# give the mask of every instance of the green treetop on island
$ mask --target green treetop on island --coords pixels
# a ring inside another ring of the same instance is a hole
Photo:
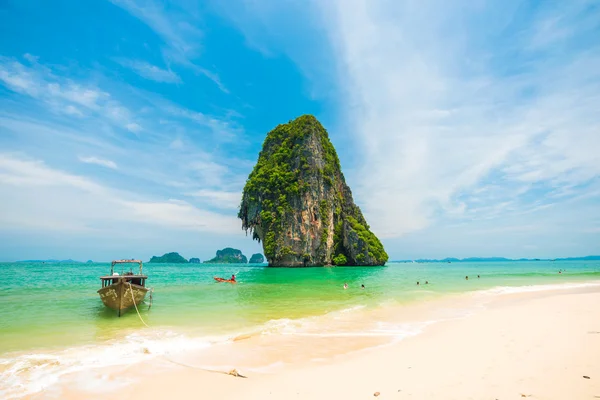
[[[259,264],[264,263],[265,260],[262,254],[258,253],[252,255],[249,261],[249,263],[254,264]]]
[[[339,159],[326,131],[313,115],[304,115],[288,123],[280,125],[267,134],[256,165],[249,176],[244,189],[238,217],[242,220],[242,228],[251,233],[253,238],[262,242],[265,256],[271,266],[373,265],[383,265],[389,259],[379,239],[371,231],[359,207],[354,204],[350,188],[346,185]]]
[[[242,263],[246,264],[247,260],[246,256],[242,254],[241,250],[230,248],[225,248],[222,250],[218,250],[216,253],[216,257],[210,260],[204,261],[204,263]]]
[[[176,252],[170,252],[172,253],[167,253],[162,256],[158,257],[159,256],[154,256],[150,259],[149,263],[172,263],[170,264],[179,263],[188,263],[188,260],[184,258]]]

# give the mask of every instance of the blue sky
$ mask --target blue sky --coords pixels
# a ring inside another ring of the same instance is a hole
[[[449,2],[438,0],[388,2],[384,0],[272,1],[251,0],[211,1],[105,0],[44,2],[7,0],[0,7],[0,259],[63,258],[106,260],[123,257],[148,257],[170,251],[207,260],[219,247],[238,247],[249,255],[262,249],[244,234],[236,217],[242,187],[257,158],[265,134],[276,125],[308,112],[324,123],[339,154],[346,178],[371,227],[382,239],[392,259],[456,256],[555,257],[600,254],[600,2],[583,0],[565,2],[505,1]]]

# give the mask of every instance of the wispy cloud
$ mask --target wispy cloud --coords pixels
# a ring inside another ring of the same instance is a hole
[[[242,143],[244,130],[235,120],[229,117],[230,112],[225,109],[225,116],[217,116],[183,107],[156,94],[127,85],[118,86],[96,74],[94,78],[74,80],[64,76],[68,67],[56,65],[51,68],[40,63],[38,59],[29,65],[14,58],[0,57],[0,84],[15,92],[36,101],[57,116],[66,116],[77,119],[80,124],[81,119],[96,120],[96,131],[107,133],[107,125],[136,134],[143,132],[146,139],[163,140],[172,142],[172,135],[182,136],[188,134],[210,133],[213,139],[219,142],[231,142]],[[190,127],[189,121],[194,121],[194,126]]]
[[[189,196],[195,197],[207,202],[215,207],[221,209],[238,210],[241,199],[241,195],[239,191],[234,192],[218,191],[202,189],[194,192],[188,193]]]
[[[79,161],[80,161],[84,163],[93,164],[101,166],[112,169],[117,169],[117,165],[115,162],[97,157],[92,156],[86,157],[78,156]]]
[[[174,72],[169,69],[165,70],[158,67],[147,62],[138,60],[117,59],[118,63],[132,70],[136,73],[144,78],[158,82],[173,83],[181,83],[182,81],[180,77]]]
[[[600,122],[597,112],[600,107],[600,43],[588,39],[598,33],[598,24],[579,24],[580,17],[589,22],[600,17],[597,10],[586,8],[585,2],[562,3],[558,8],[550,5],[525,12],[511,1],[500,7],[490,0],[459,8],[445,2],[433,0],[423,3],[355,0],[319,3],[338,57],[341,93],[351,111],[344,116],[355,129],[357,146],[361,148],[362,171],[351,178],[357,181],[356,193],[376,231],[384,236],[392,237],[427,227],[442,220],[468,214],[478,197],[476,189],[493,181],[506,191],[494,200],[498,206],[512,200],[513,210],[503,206],[500,217],[534,205],[530,191],[543,187],[546,194],[565,186],[581,185],[600,176],[600,169],[594,149],[600,146]],[[561,34],[547,35],[548,25],[564,27]],[[518,194],[512,187],[527,188]]]
[[[27,56],[25,61],[12,58],[0,58],[0,84],[8,88],[8,95],[0,100],[3,106],[0,115],[0,143],[6,153],[0,154],[0,197],[6,216],[0,221],[4,231],[34,232],[38,229],[68,232],[79,232],[83,235],[106,235],[120,221],[128,223],[140,233],[146,225],[164,228],[183,237],[187,232],[233,234],[243,237],[229,203],[224,205],[233,191],[239,191],[251,165],[230,155],[228,150],[242,142],[243,129],[226,115],[221,117],[183,107],[156,94],[116,82],[97,73],[89,79],[78,70],[73,75],[78,79],[65,77],[70,67],[57,65],[45,66],[38,58]],[[80,162],[97,165],[114,170],[111,174],[81,168]],[[95,174],[93,178],[80,175],[83,169]],[[232,143],[237,136],[237,141],[220,149],[218,144],[227,141]],[[188,195],[200,190],[208,191],[202,196]],[[77,154],[76,163],[64,154]]]
[[[161,2],[154,0],[145,1],[133,0],[111,0],[112,3],[124,9],[152,29],[162,39],[165,44],[163,51],[164,56],[167,63],[175,63],[184,67],[189,68],[198,74],[203,75],[212,81],[225,93],[230,93],[216,73],[198,64],[197,60],[200,54],[203,33],[199,28],[201,20],[198,14],[199,5],[194,2],[187,2],[176,4],[170,4],[168,8]]]
[[[99,115],[119,127],[136,126],[131,111],[114,99],[106,92],[92,85],[83,85],[66,78],[56,75],[51,69],[36,62],[29,66],[22,64],[18,60],[4,57],[0,57],[0,83],[4,84],[9,89],[43,102],[56,113],[63,113],[68,115],[81,117],[87,114]]]
[[[124,126],[129,130],[129,131],[135,133],[139,133],[142,129],[142,128],[139,124],[135,123],[129,123]]]
[[[113,227],[124,222],[147,225],[161,226],[166,228],[218,233],[239,233],[239,224],[234,216],[215,213],[200,209],[185,201],[173,199],[141,199],[139,194],[109,187],[98,183],[84,176],[76,175],[53,168],[38,160],[13,154],[0,154],[0,193],[5,198],[9,197],[15,201],[2,202],[4,211],[0,220],[5,228],[9,227],[14,229],[26,227],[62,231],[63,225],[60,220],[68,221],[66,228],[72,230],[78,226],[81,230],[90,229],[101,225]],[[49,219],[57,223],[48,223]],[[60,187],[60,191],[52,190]]]

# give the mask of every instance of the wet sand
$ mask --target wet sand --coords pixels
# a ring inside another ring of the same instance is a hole
[[[82,372],[67,376],[58,384],[30,398],[39,399],[102,399],[117,396],[121,399],[271,399],[367,399],[379,391],[378,399],[589,399],[600,398],[600,291],[597,286],[592,288],[498,295],[484,307],[477,307],[469,316],[447,320],[427,326],[422,333],[387,345],[375,338],[349,340],[343,337],[317,338],[301,337],[285,341],[267,336],[244,338],[218,350],[221,354],[214,353],[223,362],[212,367],[192,354],[174,359],[163,357],[117,369]],[[248,378],[233,377],[222,372],[236,367]],[[376,346],[367,350],[349,352],[350,348],[358,348]],[[283,363],[269,364],[274,359],[287,360]],[[424,307],[415,314],[428,314]],[[244,354],[235,358],[234,353]],[[445,300],[456,303],[456,299]]]

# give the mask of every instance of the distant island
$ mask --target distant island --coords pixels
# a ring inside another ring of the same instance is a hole
[[[600,260],[600,256],[591,255],[593,256],[573,257],[551,259],[531,258],[525,258],[513,259],[502,257],[470,257],[461,259],[455,258],[433,259],[400,260],[392,261],[393,262],[409,263],[413,262],[422,263],[434,263],[439,262],[443,263],[462,262],[500,262],[523,261],[595,261]]]
[[[260,264],[265,262],[264,256],[262,254],[258,253],[252,255],[249,261],[249,263],[254,264]]]
[[[154,256],[150,259],[149,263],[188,263],[188,260],[182,257],[179,253],[175,252],[169,252],[171,253],[167,253],[162,256],[158,257],[159,256]]]
[[[540,258],[524,258],[514,259],[502,257],[471,257],[459,259],[459,258],[430,259],[400,260],[392,260],[389,262],[402,263],[410,263],[414,262],[421,263],[476,262],[503,262],[526,261],[600,261],[600,255],[589,255],[591,256],[570,257],[550,259]],[[217,257],[204,263],[247,263],[246,258],[238,249],[226,248],[217,252]],[[188,263],[188,261],[177,253],[174,252],[165,254],[161,257],[153,256],[149,262],[152,263]],[[18,260],[13,262],[20,263],[59,263],[82,264],[85,262],[69,259],[65,260],[49,259],[41,259],[37,260]],[[265,263],[264,257],[258,253],[251,256],[250,263]],[[190,258],[189,263],[200,263],[200,258]],[[95,262],[89,259],[86,263],[103,263],[107,261],[101,261]],[[235,260],[233,261],[218,261],[218,259],[223,260]]]
[[[230,248],[225,248],[216,252],[216,257],[210,260],[204,261],[204,263],[241,263],[245,264],[248,262],[246,256],[242,254],[241,250]]]
[[[20,263],[61,263],[80,264],[84,262],[70,259],[64,260],[51,259],[48,259],[44,260],[20,260],[15,262]]]
[[[238,216],[242,221],[242,228],[262,244],[264,254],[271,267],[300,267],[338,265],[380,266],[388,262],[388,255],[380,241],[371,230],[359,207],[354,203],[351,190],[346,183],[337,153],[325,129],[313,115],[303,115],[286,124],[280,124],[267,134],[256,165],[248,178],[244,188]]]

